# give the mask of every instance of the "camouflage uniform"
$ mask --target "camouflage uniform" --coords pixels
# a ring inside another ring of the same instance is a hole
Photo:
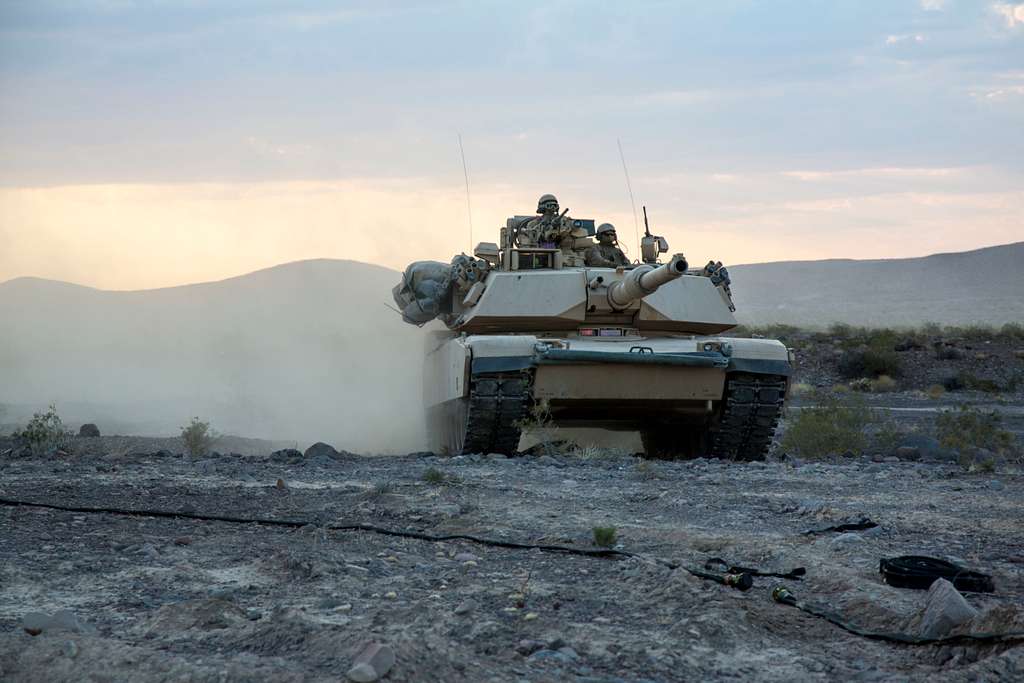
[[[625,256],[621,249],[613,245],[603,245],[599,244],[590,248],[587,252],[585,259],[586,265],[597,267],[616,267],[628,265],[629,261]]]
[[[613,225],[606,223],[598,227],[597,232],[599,243],[588,250],[585,257],[586,266],[601,267],[616,267],[628,265],[629,261],[621,250],[614,244],[615,230]],[[608,236],[608,240],[602,240],[602,236]]]
[[[568,218],[559,214],[559,205],[554,195],[545,194],[538,201],[537,216],[529,220],[519,229],[519,246],[562,247],[565,240],[571,240],[572,223]]]

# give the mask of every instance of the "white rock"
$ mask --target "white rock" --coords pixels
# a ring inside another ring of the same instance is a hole
[[[360,663],[353,666],[347,673],[348,679],[356,683],[372,683],[380,678],[379,674],[376,671],[371,665],[364,663]]]
[[[920,636],[926,638],[940,638],[948,635],[957,627],[969,621],[977,615],[977,610],[971,606],[949,581],[942,579],[937,579],[930,587],[927,594],[926,602],[920,620]]]

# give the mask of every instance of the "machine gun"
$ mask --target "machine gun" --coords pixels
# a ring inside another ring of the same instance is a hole
[[[659,255],[668,251],[669,247],[667,241],[664,237],[652,235],[649,228],[646,206],[643,206],[643,210],[645,229],[645,235],[641,241],[641,253],[643,262],[650,264],[657,263],[657,259]]]

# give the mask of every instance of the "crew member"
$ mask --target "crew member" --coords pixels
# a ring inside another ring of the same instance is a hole
[[[585,259],[586,266],[603,267],[616,267],[628,265],[629,262],[622,250],[617,245],[615,227],[609,223],[604,223],[597,228],[596,235],[599,243],[588,250]]]

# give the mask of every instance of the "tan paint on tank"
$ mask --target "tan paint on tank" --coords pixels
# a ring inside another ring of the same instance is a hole
[[[693,368],[647,365],[581,365],[541,365],[537,369],[534,385],[534,396],[539,399],[610,399],[633,400],[663,399],[684,400],[719,400],[722,394],[725,374],[723,370],[714,368]]]

